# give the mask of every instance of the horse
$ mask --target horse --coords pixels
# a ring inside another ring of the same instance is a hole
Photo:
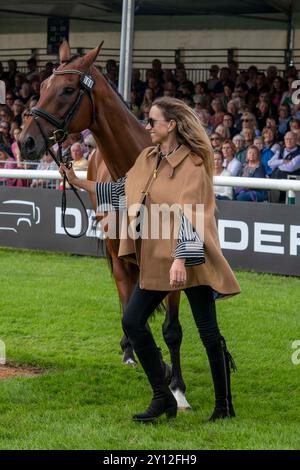
[[[115,180],[125,175],[143,149],[151,144],[149,134],[131,112],[122,98],[95,65],[95,62],[103,43],[81,57],[77,55],[72,56],[69,44],[64,40],[59,49],[60,65],[49,78],[42,82],[40,97],[36,107],[31,109],[31,114],[27,116],[23,130],[19,138],[22,159],[38,160],[55,142],[62,142],[69,133],[78,133],[89,127],[94,137],[98,148],[95,158],[91,160],[88,170],[88,178],[94,181]],[[180,348],[182,340],[182,329],[179,319],[180,290],[169,294],[167,298],[165,318],[162,327],[163,336],[169,350],[172,367],[172,375],[170,386],[180,409],[191,408],[185,397],[186,386],[183,379],[180,362]],[[128,302],[139,275],[137,264],[118,259],[119,240],[108,239],[105,244],[111,260],[112,269],[123,313]],[[128,339],[125,335],[121,341],[124,363],[135,364],[135,359],[133,350]],[[94,209],[96,209],[95,197],[92,201]]]

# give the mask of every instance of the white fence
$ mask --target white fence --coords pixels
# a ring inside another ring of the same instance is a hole
[[[295,192],[300,191],[300,180],[295,180],[289,179],[285,180],[264,178],[255,178],[220,176],[214,176],[213,181],[215,185],[237,187],[253,188],[258,189],[288,191],[288,198],[291,200],[295,198]],[[58,171],[38,171],[38,170],[0,169],[0,178],[29,179],[40,179],[51,180],[51,179],[58,180],[62,178]],[[75,174],[81,179],[87,179],[87,171],[79,171]]]

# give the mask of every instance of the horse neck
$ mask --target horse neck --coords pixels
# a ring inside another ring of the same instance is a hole
[[[94,95],[95,101],[95,123],[91,128],[103,159],[113,179],[115,180],[123,176],[133,165],[140,152],[151,143],[148,133],[127,108],[103,76],[95,69],[94,75],[96,79]]]

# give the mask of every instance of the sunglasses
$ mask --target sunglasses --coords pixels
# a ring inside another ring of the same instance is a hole
[[[152,128],[154,127],[156,122],[170,122],[166,120],[157,120],[152,118],[148,118],[147,120],[146,118],[146,125],[150,125],[151,129]]]
[[[242,122],[248,122],[252,121],[252,119],[241,119]]]

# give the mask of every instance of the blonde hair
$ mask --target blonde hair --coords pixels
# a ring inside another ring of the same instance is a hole
[[[196,113],[186,104],[181,100],[169,97],[163,97],[155,100],[153,104],[159,108],[160,108],[166,120],[174,120],[177,125],[177,139],[179,143],[185,145],[192,150],[192,152],[199,156],[203,159],[204,165],[208,175],[212,180],[214,169],[214,165],[213,150],[209,138]]]

